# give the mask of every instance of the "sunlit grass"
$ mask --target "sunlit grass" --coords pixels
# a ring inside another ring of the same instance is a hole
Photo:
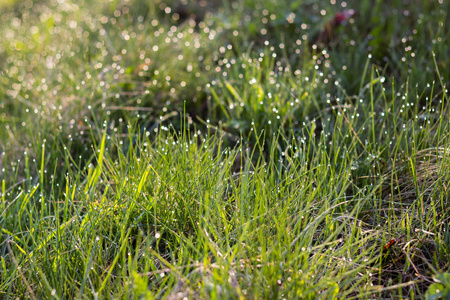
[[[214,299],[233,298],[302,299],[419,298],[450,294],[448,279],[450,247],[448,199],[450,186],[448,82],[449,3],[445,1],[394,1],[388,4],[365,1],[176,1],[47,1],[19,1],[1,11],[0,55],[0,298],[123,298]],[[356,14],[338,27],[331,27],[335,13],[352,8]],[[333,30],[326,42],[315,43],[325,30]]]

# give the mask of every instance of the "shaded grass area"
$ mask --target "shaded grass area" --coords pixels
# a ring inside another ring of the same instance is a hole
[[[448,282],[450,239],[448,232],[449,147],[448,68],[449,61],[448,2],[394,1],[388,5],[366,1],[331,2],[321,1],[157,1],[69,2],[45,1],[16,3],[3,11],[0,51],[0,229],[0,296],[7,298],[185,298],[418,298],[449,294]],[[336,26],[336,15],[352,9],[351,17]]]

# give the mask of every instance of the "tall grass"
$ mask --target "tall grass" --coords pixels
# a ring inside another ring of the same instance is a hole
[[[263,0],[230,2],[142,1],[85,2],[25,1],[4,9],[0,41],[0,298],[69,298],[260,299],[435,298],[448,295],[450,238],[448,233],[449,139],[447,17],[445,2],[395,1],[388,5],[359,2],[272,2]],[[315,37],[339,10],[354,8],[357,15],[336,30],[329,45],[312,45]]]

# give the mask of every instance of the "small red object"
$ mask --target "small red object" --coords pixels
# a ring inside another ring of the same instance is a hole
[[[387,251],[385,250],[387,250],[395,244],[401,239],[407,235],[401,235],[400,237],[393,239],[390,241],[389,242],[389,243],[384,246],[383,245],[383,250]]]
[[[336,13],[334,18],[332,22],[334,22],[335,25],[340,25],[355,15],[355,11],[352,9],[348,9],[350,10],[344,10]]]
[[[334,40],[334,32],[339,26],[343,25],[351,18],[355,15],[355,11],[352,9],[348,9],[335,13],[334,18],[325,24],[323,28],[316,38],[313,39],[313,43],[317,45],[330,46],[329,43]]]

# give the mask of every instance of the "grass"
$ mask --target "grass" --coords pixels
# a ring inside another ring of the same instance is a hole
[[[235,299],[302,299],[445,298],[450,293],[449,274],[450,241],[449,228],[449,77],[449,3],[442,1],[393,1],[389,5],[367,1],[207,1],[61,1],[43,0],[1,3],[0,68],[0,298],[24,298]],[[351,8],[356,14],[338,27],[331,24],[335,14]],[[332,27],[333,34],[323,38]]]

